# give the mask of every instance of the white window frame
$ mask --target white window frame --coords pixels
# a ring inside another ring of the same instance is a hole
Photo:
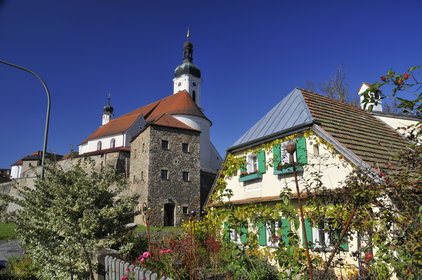
[[[281,227],[281,220],[274,220],[272,221],[267,221],[266,226],[266,231],[268,240],[267,241],[267,246],[270,247],[278,247],[279,243],[279,239],[276,241],[273,240],[274,237],[272,235],[271,229],[273,222],[274,224],[274,232],[275,236],[279,235],[278,232],[278,231]]]
[[[334,245],[336,244],[332,244],[332,238],[330,238],[330,232],[327,230],[325,230],[325,221],[318,223],[318,228],[312,227],[314,248],[316,250],[328,251],[332,251],[334,249]]]
[[[281,165],[286,164],[287,164],[291,163],[290,159],[290,155],[287,151],[286,149],[288,145],[292,143],[292,141],[287,141],[280,144],[280,161]],[[296,153],[297,152],[293,153],[293,157],[295,162],[297,162]]]
[[[258,160],[258,156],[257,154],[249,153],[246,157],[246,170],[248,173],[255,172],[259,170]]]
[[[236,244],[241,244],[240,232],[239,234],[236,230],[237,229],[231,228],[230,228],[230,241],[234,242]]]

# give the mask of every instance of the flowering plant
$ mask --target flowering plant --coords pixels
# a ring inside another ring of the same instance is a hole
[[[248,176],[249,175],[258,173],[259,171],[257,168],[256,170],[248,172],[246,171],[242,171],[240,175],[240,177]]]

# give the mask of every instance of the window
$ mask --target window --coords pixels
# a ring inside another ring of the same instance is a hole
[[[247,157],[246,169],[248,173],[255,172],[259,171],[258,170],[258,158],[256,154],[249,154]]]
[[[161,146],[163,150],[168,150],[169,148],[169,142],[166,140],[162,140],[161,142]]]
[[[187,143],[182,143],[182,150],[184,153],[188,153],[189,151],[189,144]]]
[[[115,140],[113,137],[110,141],[110,148],[115,148]]]
[[[145,143],[143,143],[142,146],[142,152],[145,152]]]
[[[261,222],[258,223],[258,241],[259,245],[264,246],[277,247],[281,241],[285,242],[283,244],[289,246],[289,235],[291,228],[290,222],[287,219],[283,218],[279,220],[270,220],[265,223]]]
[[[315,229],[315,227],[312,228],[313,238],[314,249],[325,250],[327,251],[332,250],[334,245],[335,245],[335,241],[333,240],[332,235],[329,230],[326,229],[326,224],[324,221],[320,221]]]
[[[313,147],[313,155],[316,157],[320,156],[319,155],[319,146],[318,144],[314,144]]]
[[[282,174],[291,173],[294,171],[291,162],[290,154],[286,150],[287,146],[291,143],[291,141],[287,141],[282,143],[278,145],[273,146],[273,158],[274,174],[278,174],[278,175]],[[303,165],[307,164],[307,157],[306,140],[304,137],[296,138],[296,151],[293,155],[293,158],[296,163],[300,164],[300,166],[296,166],[296,171],[303,171]]]
[[[102,148],[102,143],[103,142],[99,141],[97,143],[97,150],[101,150]]]
[[[186,171],[182,172],[182,178],[184,182],[188,182],[189,180],[189,172],[184,172]]]
[[[184,214],[188,214],[188,207],[187,206],[183,206],[182,209],[182,213]]]
[[[235,243],[241,244],[241,240],[240,235],[236,230],[237,229],[231,229],[230,232],[230,241],[234,242]]]
[[[161,172],[160,176],[162,180],[168,180],[168,170],[162,169]]]
[[[196,102],[196,92],[197,91],[193,90],[192,97],[193,101]]]

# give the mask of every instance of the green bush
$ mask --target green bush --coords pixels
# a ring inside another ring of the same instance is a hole
[[[16,226],[14,223],[4,223],[0,222],[0,240],[4,240],[16,238],[16,234],[15,230]]]
[[[0,275],[0,279],[19,280],[37,280],[36,273],[37,275],[38,270],[37,266],[33,264],[32,260],[28,257],[23,256],[25,257],[19,258],[10,258],[8,261],[6,274]]]

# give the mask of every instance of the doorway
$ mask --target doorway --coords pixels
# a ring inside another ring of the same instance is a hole
[[[165,204],[164,205],[164,226],[174,226],[174,216],[175,204],[171,203],[167,203]]]

